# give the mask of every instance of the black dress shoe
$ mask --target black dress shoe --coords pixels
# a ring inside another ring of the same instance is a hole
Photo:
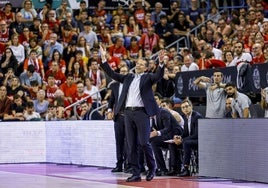
[[[179,177],[183,177],[190,176],[190,172],[188,168],[184,168],[182,172],[179,174],[178,175]]]
[[[132,175],[131,177],[127,178],[126,182],[140,182],[141,181],[141,177],[139,176]]]
[[[132,168],[129,166],[124,169],[124,173],[131,173],[132,172]]]
[[[154,177],[155,174],[154,171],[150,171],[149,169],[147,176],[146,174],[146,181],[151,181]]]
[[[169,176],[173,176],[177,175],[179,171],[174,169],[171,169],[171,170],[165,173],[165,175]]]
[[[115,173],[116,172],[123,172],[123,169],[119,167],[116,167],[112,169],[111,172]]]
[[[165,176],[167,172],[167,170],[162,171],[164,170],[157,170],[155,174],[157,176]]]

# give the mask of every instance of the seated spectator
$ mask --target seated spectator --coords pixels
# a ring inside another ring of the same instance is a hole
[[[57,115],[57,107],[52,103],[51,102],[48,106],[48,109],[45,115],[45,116],[44,120],[47,121],[55,121],[60,120]]]
[[[29,56],[31,51],[34,50],[35,50],[37,54],[37,58],[42,60],[43,55],[43,51],[41,47],[41,46],[38,45],[37,41],[37,37],[33,37],[29,39],[29,46],[27,47],[26,52],[27,56]]]
[[[201,114],[196,111],[193,110],[193,106],[191,101],[187,99],[185,99],[181,104],[181,109],[183,113],[182,118],[183,116],[184,122],[184,126],[183,133],[180,137],[180,135],[175,135],[174,138],[174,144],[170,148],[171,155],[179,156],[178,155],[178,151],[177,147],[181,145],[183,150],[184,155],[183,160],[183,168],[179,176],[183,177],[188,176],[190,176],[190,172],[189,169],[191,154],[191,150],[196,149],[194,150],[198,149],[198,119],[203,118]]]
[[[62,29],[62,36],[61,38],[62,42],[61,42],[64,48],[68,46],[68,44],[72,41],[76,41],[77,39],[77,33],[74,31],[73,30],[72,26],[68,25],[64,25],[64,27]]]
[[[31,86],[31,82],[35,81],[37,82],[39,87],[43,86],[42,85],[42,79],[40,75],[36,72],[35,73],[35,69],[34,65],[29,65],[27,71],[22,73],[20,76],[21,84],[24,89],[28,90]]]
[[[252,50],[253,54],[253,58],[251,62],[249,63],[254,64],[261,64],[265,62],[265,58],[262,50],[262,47],[260,43],[255,43],[253,46]]]
[[[173,29],[172,25],[168,23],[167,16],[165,15],[161,15],[160,18],[160,22],[155,25],[155,32],[160,38],[164,39],[167,45],[168,45],[172,42],[174,42],[171,40],[174,40],[173,33]]]
[[[44,68],[42,60],[37,58],[37,52],[35,50],[31,50],[30,54],[29,54],[28,58],[25,59],[23,67],[24,71],[24,72],[28,72],[27,71],[29,65],[33,65],[35,68],[35,72],[41,75],[43,80],[45,79],[45,75]]]
[[[265,112],[265,113],[264,117],[267,118],[268,116],[268,87],[267,87],[263,89],[261,89],[261,103],[260,103],[262,108]]]
[[[110,56],[114,56],[124,60],[128,59],[127,58],[127,51],[123,44],[125,44],[122,42],[124,42],[123,38],[118,37],[118,38],[115,39],[115,44],[110,47],[109,47],[108,51]]]
[[[51,64],[51,69],[49,69],[46,73],[45,77],[45,81],[49,82],[48,81],[48,78],[51,76],[53,76],[55,81],[55,83],[58,87],[59,86],[64,83],[65,83],[66,79],[66,76],[65,75],[60,68],[58,62],[54,61]]]
[[[97,35],[96,34],[93,30],[92,25],[92,23],[91,23],[87,21],[87,22],[84,23],[84,31],[80,32],[78,37],[79,39],[82,35],[86,40],[87,45],[88,44],[90,49],[92,49],[94,45],[94,44],[98,43]]]
[[[33,4],[31,0],[25,0],[23,4],[23,8],[20,11],[22,15],[22,21],[25,25],[29,27],[30,25],[31,27],[34,18],[37,17],[37,13],[35,9],[33,8]]]
[[[24,113],[24,117],[26,121],[38,121],[42,120],[40,114],[36,112],[35,113],[34,107],[34,103],[32,101],[28,101],[26,104],[26,109]]]
[[[105,87],[106,87],[106,78],[104,72],[99,68],[98,63],[95,59],[91,59],[89,62],[88,67],[89,65],[89,70],[87,74],[86,72],[86,76],[92,79],[94,81],[92,82],[94,86],[96,86],[99,90]]]
[[[147,50],[149,50],[153,52],[156,52],[156,50],[159,40],[159,36],[153,32],[155,32],[155,31],[153,27],[149,27],[151,28],[148,28],[148,33],[143,33],[141,38],[139,42],[139,44],[141,48],[141,50],[142,48],[144,53]]]
[[[9,81],[10,83],[6,85],[7,89],[7,94],[11,100],[12,98],[13,100],[14,95],[19,94],[22,98],[24,96],[26,92],[24,88],[21,85],[19,78],[14,76],[10,76],[10,78],[8,75]]]
[[[9,36],[12,36],[14,34],[22,34],[23,32],[23,28],[27,26],[22,22],[22,14],[21,12],[17,12],[15,16],[15,22],[12,22],[9,27]]]
[[[30,38],[34,37],[33,36],[32,32],[31,34],[29,28],[30,27],[26,27],[23,29],[23,33],[19,35],[19,43],[22,44],[26,49],[29,45],[29,42]]]
[[[163,78],[160,79],[156,84],[156,92],[157,92],[163,97],[172,97],[170,96],[174,95],[175,84],[173,80],[169,77],[169,72],[167,68],[166,67],[164,73]]]
[[[233,98],[232,97],[228,97],[227,99],[226,97],[226,102],[224,103],[226,103],[225,107],[225,111],[224,118],[232,118],[232,107],[231,106]]]
[[[11,121],[24,121],[25,119],[23,115],[25,108],[25,104],[22,98],[19,94],[15,94],[13,98],[13,102],[11,106],[11,113],[9,117],[8,116],[8,120]],[[5,119],[6,121],[7,119],[7,118]]]
[[[6,3],[3,8],[3,11],[1,12],[1,16],[4,21],[5,21],[8,26],[9,27],[11,23],[15,21],[15,14],[12,9],[13,8],[11,3]]]
[[[231,51],[225,51],[223,55],[223,58],[227,67],[228,67],[233,60],[234,56],[233,58],[233,52]]]
[[[84,61],[87,62],[89,57],[90,57],[90,46],[86,43],[86,39],[82,36],[80,36],[77,41],[76,50],[79,50],[83,52],[82,56]]]
[[[184,55],[183,62],[184,64],[181,68],[181,72],[190,71],[199,70],[199,69],[198,65],[194,62],[193,63],[193,59],[192,55],[186,55],[185,57]]]
[[[80,65],[81,69],[83,72],[83,74],[87,72],[88,72],[87,65],[85,61],[83,59],[83,52],[81,50],[77,50],[75,54],[75,55],[76,56],[71,58],[69,63],[68,64],[68,73],[72,73],[74,71],[73,68],[75,63],[78,63]]]
[[[69,7],[68,2],[67,0],[62,0],[60,7],[59,6],[56,10],[56,16],[57,18],[60,22],[66,20],[67,14],[69,13],[73,14],[71,13],[73,12],[71,8]]]
[[[73,96],[75,96],[77,90],[77,86],[75,82],[74,84],[74,78],[72,74],[68,74],[67,77],[67,78],[66,82],[61,84],[59,88],[60,88],[61,91],[63,91],[65,98],[71,103],[73,103]]]
[[[59,68],[64,75],[66,71],[66,63],[63,58],[61,53],[57,50],[54,50],[52,56],[52,58],[48,65],[48,66],[50,70],[54,67],[52,67],[53,62],[56,62],[58,64]]]
[[[170,112],[163,108],[160,108],[160,112],[154,117],[151,118],[151,125],[152,129],[150,133],[150,143],[152,144],[152,148],[156,159],[156,163],[159,170],[156,174],[158,176],[166,175],[165,173],[168,171],[163,157],[162,148],[168,148],[169,144],[164,141],[172,139],[175,135],[181,135],[183,131],[182,127],[180,127],[184,124],[179,124],[174,117]],[[178,161],[171,156],[170,160],[172,169],[178,171],[179,167],[180,166]]]
[[[45,90],[46,94],[46,98],[50,103],[54,101],[55,95],[55,93],[58,89],[58,87],[56,83],[55,78],[53,74],[49,74],[47,77],[47,83],[43,85],[43,89]]]
[[[17,69],[18,67],[18,62],[16,58],[13,53],[12,49],[10,48],[6,48],[4,53],[0,61],[0,74],[2,73],[4,75],[7,73],[10,68],[12,68],[16,76],[17,75],[18,75]]]
[[[7,44],[10,38],[9,39],[10,35],[9,30],[7,25],[5,21],[4,20],[0,20],[0,31],[1,29],[0,36],[0,42],[4,44]]]
[[[91,96],[92,100],[92,106],[95,107],[99,105],[101,101],[101,99],[102,99],[100,94],[98,88],[92,84],[93,80],[90,78],[86,77],[85,80],[85,85],[84,92],[89,95]]]
[[[41,89],[37,92],[37,99],[35,100],[33,100],[35,112],[38,112],[42,118],[44,118],[48,108],[49,103],[50,102],[46,100],[45,97],[45,91]]]
[[[7,116],[8,116],[12,102],[8,97],[7,95],[7,91],[6,86],[2,86],[4,85],[0,86],[0,120],[2,120]]]
[[[43,9],[42,7],[38,15],[38,19],[39,17],[42,22],[45,21],[45,20],[47,17],[49,10],[51,10],[51,5],[47,3],[43,5]],[[56,18],[56,15],[55,16]]]
[[[81,113],[79,114],[78,115],[78,119],[83,120],[103,120],[104,118],[98,111],[94,111],[91,116],[92,109],[93,111],[92,104],[86,102],[82,102],[80,105],[81,109]]]
[[[13,34],[11,37],[11,45],[8,47],[12,50],[13,54],[16,58],[18,62],[18,74],[22,73],[23,69],[23,65],[25,58],[25,50],[24,46],[19,43],[18,40],[18,36],[20,35],[16,34]]]
[[[135,37],[140,38],[139,35],[140,35],[140,31],[139,26],[135,21],[135,20],[134,16],[130,16],[128,19],[127,23],[125,24],[124,24],[123,28],[123,32],[125,41],[125,45],[123,45],[127,48],[129,47],[131,42],[130,42],[132,37]]]

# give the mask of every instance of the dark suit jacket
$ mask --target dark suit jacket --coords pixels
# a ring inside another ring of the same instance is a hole
[[[156,115],[159,111],[159,108],[154,98],[153,92],[152,89],[152,85],[162,78],[164,74],[164,65],[161,69],[159,66],[155,74],[148,73],[144,73],[141,77],[140,84],[139,89],[140,87],[140,92],[146,113],[150,116]],[[123,83],[122,94],[121,92],[120,98],[114,112],[116,114],[123,108],[125,107],[125,103],[128,92],[129,87],[135,75],[130,73],[126,75],[124,75],[117,73],[112,70],[107,62],[100,64],[103,69],[107,74],[109,76],[113,79],[121,83]]]
[[[159,131],[160,131],[161,135],[165,140],[172,139],[174,135],[182,135],[183,131],[183,130],[177,121],[172,114],[168,111],[162,108],[160,108],[160,112],[156,115],[156,122],[157,126],[156,130]]]
[[[108,104],[108,108],[112,109],[114,110],[118,101],[119,93],[119,87],[120,83],[119,82],[115,82],[110,85],[111,93]]]
[[[190,125],[191,129],[190,134],[189,136],[188,124],[188,120],[184,114],[182,116],[184,120],[184,130],[182,136],[182,138],[193,139],[198,139],[198,120],[199,118],[203,118],[201,114],[200,113],[196,111],[192,111],[191,122],[191,127]]]

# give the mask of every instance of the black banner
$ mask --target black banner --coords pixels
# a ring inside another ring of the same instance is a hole
[[[261,64],[244,67],[246,68],[242,71],[236,67],[228,67],[220,69],[224,76],[223,83],[232,82],[236,83],[237,87],[240,92],[247,93],[253,92],[254,93],[259,93],[261,88],[264,88],[268,86],[268,63],[264,63],[266,64]],[[187,97],[197,97],[206,96],[205,89],[200,89],[193,83],[195,79],[201,76],[211,77],[212,80],[214,69],[210,69],[208,70],[204,70],[184,72],[177,73],[175,80],[175,93],[176,97],[182,98]]]

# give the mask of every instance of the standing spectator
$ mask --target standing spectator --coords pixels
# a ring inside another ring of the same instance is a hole
[[[225,84],[222,83],[223,77],[223,73],[218,70],[215,70],[213,74],[213,82],[211,82],[211,79],[207,77],[203,76],[197,78],[194,82],[194,84],[198,86],[199,88],[207,90],[206,91],[206,107],[207,105],[206,112],[206,118],[222,118],[224,117],[225,107],[225,97],[226,99],[224,87],[225,89]]]
[[[227,94],[228,97],[232,97],[233,98],[231,106],[232,106],[232,117],[235,118],[239,118],[237,117],[244,118],[250,118],[250,112],[249,108],[252,103],[248,96],[244,94],[237,91],[237,88],[235,84],[233,83],[227,83],[225,86],[225,90]]]
[[[115,109],[122,91],[123,84],[118,82],[115,82],[110,85],[111,93],[111,94],[108,105],[108,113],[107,115],[108,119],[113,119],[114,121],[114,129],[116,145],[116,157],[117,161],[116,163],[116,167],[111,170],[111,172],[122,172],[123,170],[123,163],[127,164],[127,154],[126,135],[125,131],[124,114],[124,109],[120,110],[117,114],[113,114]],[[126,75],[129,72],[127,67],[121,67],[120,70],[120,74]],[[125,165],[125,169],[127,168]]]

